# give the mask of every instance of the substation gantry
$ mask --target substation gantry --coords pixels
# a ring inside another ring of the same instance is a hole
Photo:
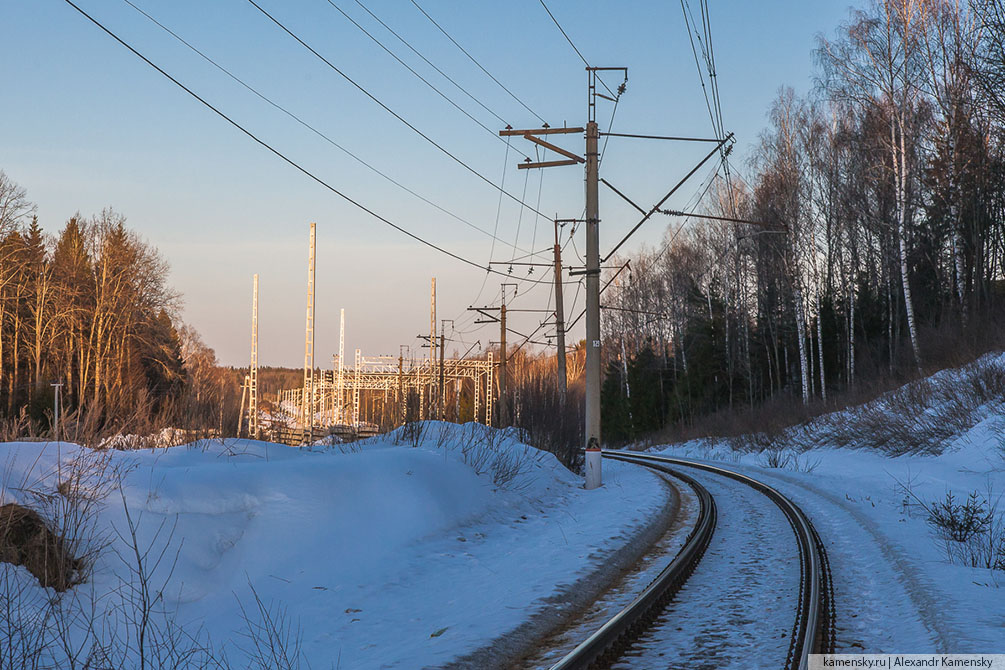
[[[358,436],[377,433],[382,427],[399,426],[410,420],[447,419],[449,405],[454,404],[453,419],[459,419],[458,405],[463,394],[471,399],[472,421],[491,425],[495,395],[495,363],[493,353],[489,352],[486,360],[463,359],[423,360],[418,361],[392,356],[363,357],[357,349],[351,366],[334,354],[332,370],[318,370],[309,391],[311,412],[318,434],[346,432]],[[295,416],[303,405],[305,388],[283,390],[280,395],[281,406]],[[447,402],[447,395],[452,395],[452,402]]]

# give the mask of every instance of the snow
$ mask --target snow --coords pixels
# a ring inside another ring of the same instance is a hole
[[[303,449],[246,440],[213,440],[157,450],[92,452],[71,444],[7,443],[0,445],[0,465],[4,466],[2,502],[33,503],[24,482],[40,490],[55,490],[57,462],[66,470],[75,459],[104,459],[121,473],[121,492],[106,496],[97,511],[96,528],[112,544],[100,553],[87,588],[110,595],[129,581],[126,508],[139,529],[139,549],[166,555],[150,581],[164,592],[164,606],[187,631],[201,630],[238,665],[247,646],[241,609],[254,613],[256,595],[274,614],[284,607],[294,631],[299,630],[303,655],[314,667],[407,668],[442,664],[482,648],[547,605],[547,597],[597,569],[604,557],[630,540],[666,503],[666,488],[651,474],[629,464],[607,464],[605,487],[590,492],[551,455],[521,444],[512,431],[431,423],[416,444],[401,431],[362,442],[328,448]]]
[[[622,577],[595,600],[589,607],[584,609],[569,626],[559,629],[556,635],[549,639],[524,661],[522,667],[537,670],[548,670],[617,613],[629,605],[665,569],[669,558],[677,555],[692,530],[699,511],[699,501],[688,486],[674,479],[669,479],[677,495],[676,515],[664,534],[638,562],[634,569],[623,573]]]
[[[234,667],[250,667],[247,618],[258,619],[260,606],[299,642],[303,657],[315,668],[403,668],[444,666],[500,649],[500,642],[543,614],[567,607],[565,596],[576,583],[591,577],[667,509],[668,489],[650,472],[632,464],[604,461],[604,487],[590,492],[552,456],[521,443],[516,431],[426,422],[422,431],[403,430],[355,443],[298,448],[247,440],[207,440],[181,446],[127,451],[92,451],[69,443],[0,443],[0,501],[34,505],[57,488],[58,474],[82,463],[121,478],[121,490],[106,491],[85,480],[100,498],[94,513],[92,546],[101,546],[88,582],[75,591],[95,594],[99,615],[121,603],[131,581],[129,518],[135,524],[140,551],[148,550],[154,590],[163,590],[162,608],[189,632],[226,653]],[[861,442],[827,445],[825,428],[860,418],[861,407],[844,410],[780,438],[793,457],[784,468],[770,468],[765,454],[732,451],[722,443],[703,440],[653,448],[655,452],[717,463],[756,476],[786,494],[809,514],[828,549],[835,582],[838,652],[1005,653],[1005,600],[1000,596],[1005,573],[949,562],[919,503],[941,500],[949,490],[961,500],[974,490],[996,503],[1005,492],[1005,417],[1000,398],[955,414],[961,423],[921,449],[873,449]],[[792,570],[794,546],[770,551],[768,537],[791,534],[773,506],[759,501],[754,491],[695,473],[716,495],[721,524],[705,559],[665,618],[673,623],[657,652],[696,663],[711,657],[697,641],[714,640],[718,662],[726,668],[756,641],[756,656],[775,666],[785,638],[773,634],[789,625],[788,578],[766,579]],[[24,569],[3,566],[4,586],[34,608],[51,596]],[[649,560],[594,609],[587,621],[617,608],[662,562]],[[940,404],[964,373],[944,370],[931,381],[938,388],[918,411],[932,421],[946,414]],[[689,528],[679,518],[661,544],[668,558]],[[710,583],[733,594],[724,610],[709,600]],[[871,406],[869,420],[904,403],[883,398]],[[130,625],[122,615],[101,617],[112,630]],[[569,628],[557,645],[574,643],[577,629]],[[984,361],[1005,364],[1001,355]]]
[[[712,541],[694,572],[654,624],[612,668],[620,670],[666,668],[670,660],[679,667],[697,667],[770,669],[785,667],[794,615],[794,606],[799,594],[799,552],[794,541],[778,545],[776,539],[792,536],[791,526],[777,505],[752,488],[709,473],[688,471],[709,490],[716,502],[717,522]]]
[[[834,577],[838,653],[1005,653],[1005,599],[1001,598],[1005,572],[950,563],[918,500],[931,504],[951,492],[961,501],[973,490],[998,505],[998,514],[1005,512],[1005,451],[1001,447],[1002,419],[996,407],[985,407],[974,413],[976,424],[944,443],[941,454],[890,456],[872,449],[819,447],[791,454],[798,459],[787,468],[769,468],[764,454],[735,452],[707,439],[653,448],[653,452],[711,462],[749,474],[779,489],[808,513],[827,547]],[[840,413],[829,418],[840,422]]]

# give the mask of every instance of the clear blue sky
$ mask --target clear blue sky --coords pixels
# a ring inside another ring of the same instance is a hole
[[[338,308],[347,309],[346,352],[360,346],[365,355],[393,354],[429,327],[429,277],[437,276],[440,318],[458,318],[455,348],[498,339],[498,327],[469,325],[468,305],[498,301],[500,280],[424,247],[331,194],[248,139],[89,23],[62,0],[7,0],[0,12],[0,76],[7,84],[0,110],[0,168],[29,191],[44,229],[53,234],[77,211],[87,216],[111,205],[170,262],[172,285],[184,295],[183,319],[197,328],[224,364],[248,364],[252,273],[260,273],[260,362],[294,366],[302,364],[308,223],[318,223],[316,360],[326,366],[338,345]],[[133,2],[267,96],[409,188],[481,228],[498,229],[493,258],[506,261],[519,248],[542,250],[551,247],[552,223],[525,212],[468,172],[388,114],[271,23],[246,0]],[[325,0],[259,0],[260,4],[361,85],[475,170],[515,194],[536,206],[550,216],[579,217],[583,207],[582,168],[518,172],[516,150],[530,151],[525,139],[507,146],[467,118],[394,61]],[[77,0],[79,5],[185,84],[330,184],[417,235],[484,265],[492,251],[492,240],[392,185],[240,87],[120,0]],[[591,65],[629,66],[629,83],[615,117],[614,132],[709,136],[711,128],[679,3],[671,1],[622,2],[551,0],[548,5]],[[766,112],[781,85],[810,90],[817,34],[830,35],[848,15],[849,0],[710,0],[713,36],[725,128],[737,133],[736,165],[740,168],[766,121]],[[586,122],[586,79],[583,64],[536,0],[503,3],[419,0],[419,4],[495,77],[553,126]],[[368,0],[363,3],[447,74],[513,127],[536,127],[541,123],[475,66],[407,0]],[[704,146],[613,138],[607,150],[601,174],[645,207],[651,206],[708,148]],[[503,124],[417,58],[351,0],[332,1],[492,131]],[[601,190],[601,250],[609,249],[638,219],[633,210]],[[542,284],[509,301],[514,307],[545,308],[550,287]],[[668,220],[648,222],[628,248],[659,243]],[[529,333],[541,314],[514,315],[513,328]],[[584,298],[571,286],[565,300],[570,317],[579,313]],[[557,142],[581,154],[581,138],[570,134]],[[668,206],[681,208],[699,185],[696,181]],[[610,106],[597,113],[602,126],[609,122]],[[577,263],[571,245],[565,262]],[[571,336],[582,337],[582,321]],[[574,245],[583,252],[581,232]]]

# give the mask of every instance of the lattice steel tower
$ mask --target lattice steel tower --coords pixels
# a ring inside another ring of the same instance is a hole
[[[253,281],[252,329],[251,334],[251,355],[249,377],[249,410],[248,426],[249,436],[253,439],[259,439],[259,422],[257,385],[258,379],[258,309],[259,275],[254,273]]]
[[[344,336],[345,318],[344,307],[340,311],[340,326],[339,345],[337,378],[336,399],[335,403],[337,415],[335,421],[336,423],[345,424],[344,411],[344,384],[343,380],[344,364]]]
[[[304,382],[301,407],[301,439],[304,444],[313,444],[314,394],[314,367],[313,363],[314,351],[315,284],[316,232],[316,223],[312,222],[310,228],[306,322],[304,373]]]

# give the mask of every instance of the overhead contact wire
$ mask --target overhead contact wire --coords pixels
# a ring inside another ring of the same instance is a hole
[[[417,128],[389,107],[312,47],[262,7],[254,0],[247,0],[251,4],[283,31],[313,54],[335,72],[382,108],[436,148],[477,177],[495,189],[500,190],[503,194],[524,207],[529,207],[517,198],[504,190]]]
[[[63,0],[89,21],[162,75],[249,138],[309,178],[355,207],[420,243],[454,259],[471,266],[484,269],[481,265],[424,239],[381,215],[334,187],[269,144],[250,131],[161,68],[85,11],[71,0]],[[489,269],[488,271],[503,276],[509,276],[504,273]]]
[[[491,238],[493,234],[440,205],[423,196],[379,169],[357,155],[283,106],[277,103],[250,85],[175,32],[129,0],[122,0],[128,5],[232,80],[266,103],[287,116],[320,138],[379,176],[418,199],[459,222]]]
[[[544,124],[546,121],[504,85],[483,66],[448,33],[414,0],[410,0],[415,7],[452,43],[470,60],[483,72],[524,108]]]

